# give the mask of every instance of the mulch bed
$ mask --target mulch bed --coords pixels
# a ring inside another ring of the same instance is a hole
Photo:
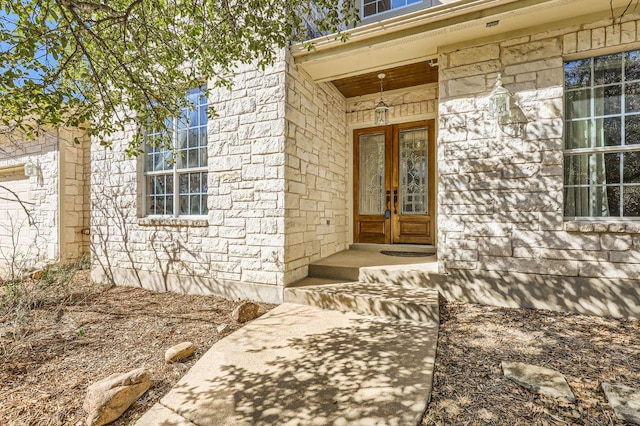
[[[229,323],[232,332],[242,326],[231,321],[229,314],[241,302],[206,296],[188,296],[169,293],[155,293],[137,288],[118,287],[100,289],[90,285],[88,271],[80,271],[74,278],[76,293],[71,303],[45,305],[36,308],[27,324],[17,336],[7,333],[8,324],[0,323],[0,417],[2,425],[77,425],[86,418],[82,405],[87,387],[94,382],[117,372],[124,372],[143,366],[152,372],[152,387],[113,425],[127,425],[132,423],[162,397],[211,346],[222,337],[217,331],[218,324]],[[164,353],[169,347],[184,341],[192,341],[197,347],[195,355],[183,363],[165,364]],[[260,315],[274,306],[261,304]]]
[[[431,402],[422,421],[424,425],[621,425],[606,401],[600,386],[604,380],[638,387],[640,383],[640,321],[635,321],[566,314],[539,310],[509,309],[448,302],[441,305],[441,326]],[[241,326],[230,321],[229,314],[238,303],[215,297],[178,295],[170,293],[156,293],[136,288],[115,287],[103,290],[91,285],[87,271],[79,271],[70,286],[74,293],[65,303],[37,303],[25,325],[12,334],[12,324],[0,322],[0,417],[2,425],[77,425],[86,417],[82,405],[87,387],[92,383],[113,373],[146,366],[152,373],[152,388],[113,425],[130,425],[163,396],[220,337],[216,329],[218,324],[229,323],[233,331]],[[523,362],[556,369],[565,375],[577,399],[575,404],[562,403],[533,393],[504,378],[500,366],[502,360]],[[197,347],[195,356],[183,363],[166,364],[163,357],[166,348],[183,341],[193,341]],[[261,305],[261,315],[274,305]]]
[[[559,313],[541,310],[511,309],[456,303],[443,303],[440,308],[441,322],[432,398],[421,425],[623,425],[609,406],[601,389],[601,382],[614,382],[640,388],[640,321],[605,318]],[[562,403],[533,393],[504,378],[500,365],[503,360],[521,362],[555,369],[564,374],[577,400],[576,404]]]

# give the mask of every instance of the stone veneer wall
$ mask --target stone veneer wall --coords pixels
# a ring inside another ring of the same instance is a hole
[[[286,121],[286,166],[285,170],[286,186],[285,197],[286,203],[285,234],[285,285],[307,276],[308,264],[347,248],[350,223],[348,219],[348,204],[350,189],[348,183],[348,155],[346,131],[345,99],[331,83],[314,84],[310,77],[296,67],[291,56],[287,54],[286,99],[285,115]]]
[[[434,117],[437,112],[438,92],[438,84],[429,84],[406,89],[402,89],[384,93],[383,99],[389,107],[389,118],[391,122],[399,122],[414,119],[417,121],[426,117]],[[379,100],[379,94],[376,94],[347,99],[347,124],[354,128],[370,127],[374,126],[374,109]]]
[[[89,235],[82,231],[88,230],[90,213],[89,190],[90,172],[88,166],[90,143],[89,138],[79,131],[60,130],[60,177],[61,183],[59,196],[61,201],[60,224],[61,230],[60,257],[62,261],[69,262],[77,261],[89,253]],[[80,140],[78,144],[74,143],[75,136]]]
[[[94,144],[92,152],[92,247],[95,258],[93,276],[97,281],[110,281],[120,285],[136,285],[157,290],[168,290],[190,293],[221,294],[228,297],[244,297],[276,302],[281,300],[281,290],[276,287],[284,285],[285,207],[285,63],[283,53],[275,65],[261,72],[249,65],[239,67],[232,91],[220,88],[213,91],[210,101],[219,116],[209,119],[208,198],[209,214],[201,219],[159,218],[145,218],[142,210],[142,160],[127,158],[123,151],[133,129],[114,136],[112,149],[105,149]]]
[[[7,272],[7,263],[15,260],[14,273],[19,274],[48,263],[59,261],[75,261],[87,253],[87,236],[81,233],[82,228],[87,227],[89,207],[85,194],[85,177],[83,173],[84,157],[87,148],[86,144],[73,144],[73,137],[83,138],[82,132],[61,129],[44,131],[36,140],[25,140],[18,136],[11,136],[0,141],[0,184],[15,192],[28,209],[33,223],[29,224],[28,216],[18,202],[0,199],[0,270]],[[31,161],[37,165],[40,174],[36,177],[26,177],[22,166],[10,173],[2,172],[13,166],[20,165]],[[11,198],[15,197],[6,190],[0,189],[0,197]]]
[[[561,280],[547,280],[542,286],[512,293],[508,285],[494,287],[504,299],[517,299],[530,306],[555,286],[558,292],[548,300],[571,310],[582,310],[581,305],[590,305],[589,312],[624,315],[627,308],[638,300],[637,284],[624,284],[624,279],[640,279],[640,224],[633,222],[570,222],[563,219],[563,59],[566,55],[588,57],[608,52],[637,48],[640,34],[635,20],[612,26],[610,19],[592,23],[454,50],[443,49],[440,55],[439,194],[439,271],[473,277],[484,271],[499,281],[504,274],[522,273],[520,281],[531,279],[532,274],[561,277]],[[494,85],[498,73],[502,73],[504,86],[514,94],[528,122],[522,137],[510,137],[496,130],[495,121],[488,116],[488,96]],[[566,286],[566,282],[597,283],[590,278],[620,280],[582,297],[580,286]],[[566,297],[569,302],[553,299]]]

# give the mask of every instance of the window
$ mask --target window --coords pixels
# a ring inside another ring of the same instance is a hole
[[[640,219],[640,50],[566,62],[564,66],[565,77],[564,196],[564,217],[611,217]]]
[[[187,216],[192,215],[205,215],[207,211],[207,100],[203,89],[193,89],[188,94],[188,100],[195,106],[191,109],[184,109],[182,115],[168,123],[169,135],[162,131],[148,131],[145,140],[150,141],[170,137],[172,148],[158,147],[145,143],[144,165],[145,185],[145,215]]]
[[[420,3],[423,1],[421,0],[362,0],[362,16],[363,18],[371,16],[394,9],[401,8],[410,5]]]

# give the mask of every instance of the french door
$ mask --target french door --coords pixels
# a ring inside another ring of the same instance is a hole
[[[354,241],[372,243],[399,243],[434,244],[435,175],[434,164],[434,120],[354,130]]]

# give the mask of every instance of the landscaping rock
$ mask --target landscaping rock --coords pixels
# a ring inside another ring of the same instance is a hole
[[[114,374],[89,386],[83,406],[83,409],[89,414],[85,423],[89,426],[101,426],[110,423],[118,418],[142,395],[147,391],[150,386],[150,373],[142,367],[122,374],[118,373]]]
[[[521,363],[502,361],[501,365],[505,376],[520,385],[535,392],[554,398],[567,401],[571,403],[575,403],[575,398],[563,375],[559,372],[552,369]]]
[[[168,363],[173,363],[187,358],[193,355],[195,351],[195,345],[191,342],[183,342],[172,347],[168,349],[165,353],[165,361]]]
[[[232,319],[240,323],[244,323],[254,319],[257,317],[259,306],[258,304],[251,302],[244,302],[235,308],[231,315]]]
[[[230,332],[231,331],[231,327],[229,324],[225,323],[224,323],[217,326],[217,332],[220,334],[226,334]]]
[[[640,390],[628,386],[616,384],[602,383],[602,388],[609,403],[613,409],[618,419],[640,425]]]

